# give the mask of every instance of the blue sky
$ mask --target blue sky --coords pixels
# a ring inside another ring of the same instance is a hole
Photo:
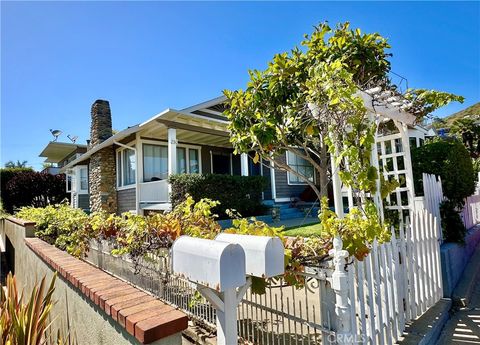
[[[345,21],[368,32],[378,32],[390,39],[393,71],[407,78],[410,87],[433,88],[463,95],[467,99],[463,105],[454,104],[436,112],[441,117],[480,101],[480,2],[279,2],[1,2],[1,165],[10,160],[26,160],[38,170],[43,160],[37,156],[52,137],[48,129],[60,129],[64,133],[60,140],[67,141],[67,134],[80,136],[78,142],[84,143],[89,136],[90,106],[96,98],[110,100],[114,128],[120,130],[144,120],[168,107],[178,109],[216,97],[226,88],[243,88],[248,80],[247,69],[262,69],[275,53],[287,51],[299,43],[315,24],[327,20],[332,24]]]

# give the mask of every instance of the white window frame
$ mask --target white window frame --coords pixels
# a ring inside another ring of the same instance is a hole
[[[119,147],[121,148],[116,149],[115,156],[115,160],[116,166],[115,164],[116,174],[116,189],[121,190],[134,188],[136,187],[136,183],[138,179],[137,162],[135,164],[135,180],[133,183],[126,185],[123,184],[124,174],[123,175],[124,167],[124,150],[133,150],[136,156],[135,145],[135,140],[125,145],[132,148]],[[120,162],[117,160],[120,152]],[[134,157],[137,159],[139,157]]]
[[[195,149],[198,151],[199,171],[198,173],[201,174],[203,173],[202,160],[202,146],[198,145],[185,144],[181,143],[177,143],[177,148],[182,148],[186,149],[186,159],[187,165],[186,169],[188,174],[190,174],[189,155],[189,149]],[[143,144],[161,146],[168,147],[168,143],[162,140],[157,141],[155,140],[143,139],[138,142],[142,145],[142,156],[141,158],[142,164],[142,171],[143,169],[144,163]],[[139,183],[145,183],[156,182],[154,181],[143,181],[143,170],[142,172],[142,179]],[[167,160],[168,158],[168,151],[167,153]]]
[[[78,184],[78,189],[77,189],[79,194],[88,194],[89,186],[89,173],[88,166],[86,165],[82,166],[79,166],[78,171],[78,180],[77,178]],[[86,183],[87,187],[88,188],[84,189],[81,188],[82,184],[81,185],[82,179],[81,172],[84,168],[86,171]]]
[[[300,181],[296,182],[292,182],[290,181],[292,173],[288,171],[287,172],[287,184],[295,186],[296,185],[309,185],[307,184],[309,183]],[[290,167],[289,158],[288,160],[289,153],[288,155],[289,152],[294,155],[295,155],[295,153],[290,151],[288,151],[285,154],[286,158],[286,162]],[[313,179],[312,183],[316,183],[316,173],[315,169],[312,164],[313,173]],[[311,164],[310,162],[306,161],[307,162],[310,164]],[[294,176],[297,178],[299,177]]]
[[[74,181],[74,177],[72,173],[71,172],[66,174],[66,192],[71,194]],[[69,178],[70,180],[70,189],[69,186]]]

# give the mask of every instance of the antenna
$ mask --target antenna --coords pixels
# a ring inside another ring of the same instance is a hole
[[[52,141],[56,142],[58,138],[62,133],[62,131],[58,130],[54,130],[50,129],[50,131],[54,137],[54,140]]]
[[[67,135],[67,137],[73,142],[71,143],[76,143],[76,141],[78,138],[78,136],[70,136],[70,134]]]

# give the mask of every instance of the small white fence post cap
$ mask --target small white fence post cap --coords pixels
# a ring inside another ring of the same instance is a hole
[[[228,289],[240,287],[246,284],[245,257],[245,253],[242,247],[237,244],[197,238],[186,236],[180,236],[174,243],[172,247],[172,269],[174,273],[183,276],[193,282],[210,288],[219,291],[224,291]]]
[[[276,276],[284,273],[284,247],[282,241],[277,237],[232,234],[222,233],[216,236],[217,241],[239,244],[244,249],[246,257],[246,274],[251,276],[267,278]]]

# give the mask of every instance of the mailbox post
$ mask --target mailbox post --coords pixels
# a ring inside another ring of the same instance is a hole
[[[210,240],[181,236],[174,243],[172,247],[172,269],[174,273],[181,275],[197,284],[197,290],[216,308],[217,322],[217,345],[230,345],[238,343],[236,310],[251,282],[247,275],[266,278],[272,277],[284,273],[284,248],[280,239],[271,237],[245,235],[221,234],[214,240]]]

